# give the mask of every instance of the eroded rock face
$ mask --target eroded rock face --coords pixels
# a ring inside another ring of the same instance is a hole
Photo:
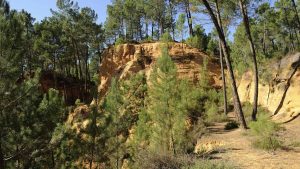
[[[272,76],[271,81],[259,84],[259,94],[258,101],[260,105],[267,108],[276,115],[273,117],[275,121],[282,122],[287,122],[297,117],[300,113],[300,53],[296,53],[298,54],[291,55],[284,58],[277,63],[270,67],[271,76]],[[241,101],[244,102],[249,101],[253,103],[254,88],[253,77],[251,72],[246,72],[243,76],[238,88],[240,96]]]
[[[126,78],[131,75],[137,73],[141,71],[145,71],[148,80],[151,73],[152,68],[157,59],[157,58],[161,56],[161,49],[162,43],[156,42],[158,43],[131,44],[118,45],[117,47],[112,47],[106,50],[103,55],[103,59],[100,66],[100,79],[101,83],[98,89],[100,93],[100,96],[104,96],[108,88],[113,77],[122,79]],[[208,65],[207,65],[210,77],[211,77],[210,82],[214,87],[220,87],[220,68],[217,60],[215,60],[199,50],[194,48],[188,47],[187,45],[180,43],[170,43],[169,46],[169,54],[177,66],[178,74],[179,78],[186,78],[193,82],[197,82],[199,78],[201,68],[205,57],[208,61]]]

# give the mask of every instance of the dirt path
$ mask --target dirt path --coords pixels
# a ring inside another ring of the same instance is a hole
[[[225,151],[212,155],[213,159],[228,162],[240,168],[245,169],[300,169],[300,147],[295,147],[288,150],[278,150],[274,152],[269,152],[262,150],[256,149],[251,146],[251,136],[245,135],[245,131],[238,129],[230,131],[225,131],[224,127],[226,123],[217,123],[209,128],[211,134],[203,138],[203,140],[214,141],[220,142],[224,143]],[[286,144],[294,143],[296,142],[300,143],[300,117],[292,122],[282,125],[287,129],[280,134],[282,138],[284,138]]]

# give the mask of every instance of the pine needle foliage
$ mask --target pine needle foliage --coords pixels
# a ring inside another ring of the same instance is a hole
[[[152,123],[151,125],[150,146],[153,150],[160,151],[168,152],[175,155],[178,151],[181,151],[184,145],[185,139],[186,130],[185,126],[187,118],[188,112],[185,105],[182,103],[183,95],[180,89],[181,86],[176,76],[177,72],[176,65],[172,61],[168,53],[166,48],[162,48],[162,55],[157,61],[150,78],[150,85],[148,91],[148,96],[147,111],[150,117]]]

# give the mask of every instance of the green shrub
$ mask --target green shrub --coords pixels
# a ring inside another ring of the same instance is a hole
[[[213,102],[209,102],[209,101],[205,103],[205,111],[206,115],[205,122],[209,123],[216,122],[223,122],[227,120],[227,117],[222,113],[221,113],[218,111],[219,109],[217,104]]]
[[[260,115],[257,121],[250,122],[249,127],[250,125],[250,128],[251,134],[255,136],[255,141],[254,139],[253,145],[254,147],[267,150],[271,150],[275,151],[276,149],[281,148],[282,142],[280,141],[278,136],[277,133],[281,128],[279,125],[272,121],[271,121],[267,115]]]
[[[80,99],[76,99],[75,104],[76,106],[80,106],[83,105],[83,104]]]
[[[231,121],[226,124],[224,129],[227,130],[231,130],[239,127],[239,123],[235,121]]]
[[[189,165],[182,168],[185,169],[234,169],[237,167],[235,167],[230,164],[223,162],[218,162],[207,160],[197,160],[196,162],[191,165]]]
[[[163,33],[160,39],[161,42],[165,43],[172,42],[173,41],[172,37],[169,32],[165,32],[164,35]]]
[[[183,167],[187,161],[182,158],[179,156],[176,157],[170,154],[154,152],[144,151],[144,150],[139,152],[137,157],[136,159],[135,168],[155,169],[179,169]]]
[[[199,37],[197,36],[192,36],[186,39],[186,44],[187,44],[192,47],[195,48],[201,49],[201,44],[199,42]]]
[[[152,152],[141,150],[143,151],[140,151],[136,160],[135,168],[156,169],[234,169],[237,167],[234,167],[230,164],[223,162],[218,162],[207,160],[199,160],[195,158],[195,156],[188,155],[184,154],[179,154],[175,156],[169,154],[154,152],[156,153]]]
[[[251,103],[250,102],[246,102],[242,104],[243,108],[243,111],[247,122],[250,122],[252,118],[251,118],[253,107]],[[271,114],[270,111],[269,112],[266,108],[259,106],[258,105],[257,113],[258,111],[257,115],[260,116],[265,116]]]
[[[154,42],[153,37],[149,36],[148,37],[142,40],[141,42],[144,43],[153,43]]]
[[[209,123],[216,122],[223,122],[227,120],[227,117],[224,113],[219,111],[220,103],[221,103],[220,101],[222,93],[218,93],[216,90],[212,89],[208,90],[203,90],[207,98],[206,98],[204,106],[205,112],[205,122]]]
[[[119,45],[126,43],[126,40],[125,42],[124,38],[121,37],[117,39],[115,43],[116,46]]]

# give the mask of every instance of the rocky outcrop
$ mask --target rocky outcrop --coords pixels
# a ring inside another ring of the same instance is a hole
[[[133,74],[144,70],[148,78],[152,68],[158,57],[161,56],[161,49],[162,43],[157,42],[157,43],[129,44],[119,45],[115,47],[111,47],[104,51],[103,55],[103,59],[100,66],[100,85],[98,89],[101,96],[104,96],[113,77],[123,79]],[[177,66],[178,74],[179,78],[186,78],[192,82],[197,82],[199,78],[201,68],[205,57],[208,61],[208,68],[209,74],[211,78],[210,81],[211,85],[216,87],[220,87],[220,68],[217,60],[215,60],[199,50],[194,48],[189,47],[185,44],[179,43],[170,43],[169,46],[169,54]]]
[[[270,73],[268,79],[271,79],[267,82],[261,82],[259,85],[259,97],[258,101],[261,106],[265,107],[273,113],[273,120],[280,122],[287,122],[297,117],[300,113],[300,53],[295,54],[287,56],[278,62],[271,65],[268,69]],[[238,88],[240,96],[242,102],[250,101],[252,104],[253,100],[253,94],[254,84],[252,78],[253,77],[251,72],[246,72],[243,76]]]

